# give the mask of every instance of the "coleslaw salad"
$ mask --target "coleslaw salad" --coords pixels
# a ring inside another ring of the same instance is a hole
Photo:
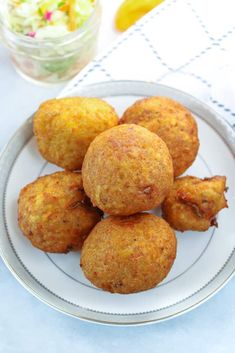
[[[95,53],[98,32],[100,21],[101,11],[99,1],[85,0],[8,0],[0,10],[0,28],[3,41],[10,50],[12,58],[18,72],[25,77],[38,82],[53,83],[68,80],[78,72],[91,60]]]

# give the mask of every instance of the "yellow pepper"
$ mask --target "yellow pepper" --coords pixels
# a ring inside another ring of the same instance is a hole
[[[164,1],[165,0],[125,0],[121,5],[118,10],[116,15],[115,22],[116,28],[120,31],[124,31],[130,27],[132,25],[139,19],[154,8],[155,7]]]

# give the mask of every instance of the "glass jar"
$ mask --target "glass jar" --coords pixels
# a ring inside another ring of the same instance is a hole
[[[51,84],[66,81],[76,75],[95,55],[101,14],[100,1],[96,0],[94,4],[94,10],[89,18],[82,27],[75,31],[57,38],[39,39],[29,37],[12,31],[4,20],[3,5],[0,9],[0,32],[3,43],[9,48],[13,62],[17,71],[25,78],[32,81]]]

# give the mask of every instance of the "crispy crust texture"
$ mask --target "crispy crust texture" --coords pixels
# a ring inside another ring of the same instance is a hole
[[[127,217],[119,217],[111,216],[100,222],[96,225],[86,240],[82,249],[81,262],[81,266],[86,277],[96,286],[110,292],[115,293],[127,294],[146,290],[154,287],[166,277],[172,267],[176,254],[176,248],[177,244],[174,232],[164,220],[152,214],[138,214]]]
[[[82,169],[83,182],[85,191],[90,198],[94,206],[98,207],[108,214],[117,215],[128,215],[147,210],[157,207],[164,199],[172,187],[173,181],[173,169],[171,156],[166,145],[157,135],[150,132],[146,129],[137,125],[131,124],[117,126],[108,130],[97,136],[90,146],[85,157]]]
[[[226,176],[215,176],[211,178],[200,179],[192,176],[186,176],[175,180],[173,187],[171,191],[162,204],[163,217],[174,229],[182,231],[188,230],[205,231],[211,226],[218,226],[215,218],[218,212],[224,208],[228,207],[224,194],[226,190]]]
[[[18,203],[18,220],[19,226],[24,235],[29,239],[34,246],[46,252],[61,253],[66,253],[71,250],[77,250],[81,248],[84,240],[95,225],[101,218],[101,212],[93,207],[84,192],[80,173],[64,172],[58,172],[50,175],[42,177],[24,187],[20,193]]]
[[[157,134],[166,143],[172,157],[175,177],[179,176],[187,169],[188,169],[195,159],[199,148],[199,143],[197,125],[195,120],[192,115],[187,109],[177,102],[169,98],[163,97],[149,97],[151,98],[141,99],[136,102],[124,112],[123,116],[119,123],[134,123],[142,126]]]
[[[34,132],[39,150],[42,155],[46,160],[59,166],[65,169],[73,171],[81,168],[85,154],[92,140],[100,133],[118,124],[118,117],[114,109],[107,103],[101,99],[80,97],[65,98],[49,100],[41,104],[34,117]]]

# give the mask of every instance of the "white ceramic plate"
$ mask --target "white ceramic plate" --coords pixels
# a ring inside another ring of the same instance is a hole
[[[211,228],[205,233],[193,232],[177,233],[178,245],[177,258],[171,271],[165,280],[156,288],[140,293],[127,295],[111,294],[95,288],[84,276],[80,269],[78,252],[65,255],[47,254],[32,247],[28,240],[22,235],[17,225],[17,199],[20,189],[40,176],[58,170],[55,166],[46,163],[38,153],[33,135],[31,118],[17,131],[2,154],[0,161],[0,246],[2,258],[13,274],[30,292],[49,305],[69,315],[92,321],[110,324],[137,324],[154,322],[168,319],[181,314],[195,307],[210,297],[224,285],[235,271],[235,238],[234,233],[235,197],[235,167],[234,163],[235,145],[235,134],[231,127],[213,111],[209,107],[186,94],[171,88],[153,83],[126,81],[100,83],[85,87],[78,87],[72,92],[72,96],[80,95],[101,97],[113,105],[120,114],[135,101],[143,96],[162,95],[172,97],[186,106],[194,115],[199,126],[200,148],[198,156],[194,164],[186,173],[201,177],[207,177],[218,174],[227,176],[229,189],[227,196],[229,208],[221,212],[218,218],[219,228]]]

